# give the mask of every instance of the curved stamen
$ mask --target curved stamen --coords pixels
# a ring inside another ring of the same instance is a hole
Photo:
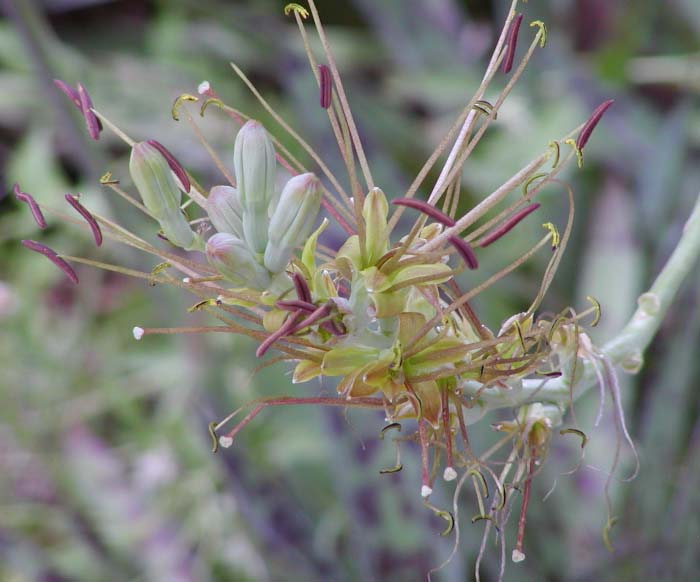
[[[506,52],[504,59],[501,66],[502,72],[506,74],[509,73],[512,68],[514,60],[518,36],[520,26],[523,19],[523,14],[521,13],[515,17],[508,32]]]
[[[80,108],[84,116],[88,132],[91,138],[95,140],[99,140],[99,135],[103,128],[100,121],[92,110],[93,104],[89,95],[84,87],[81,83],[78,83],[77,87],[80,104]]]
[[[450,242],[460,255],[469,269],[473,270],[478,268],[478,260],[474,252],[468,243],[458,236],[452,235],[448,237],[448,241]]]
[[[429,203],[412,198],[400,198],[392,200],[392,204],[400,206],[403,206],[418,210],[444,225],[451,227],[456,224],[454,220]]]
[[[576,141],[576,148],[579,150],[583,150],[589,139],[593,131],[608,108],[614,103],[613,99],[604,102],[597,107],[586,122],[579,135]]]
[[[318,66],[320,87],[320,104],[323,109],[329,109],[332,102],[332,80],[330,71],[326,65],[322,64]]]
[[[159,142],[155,140],[148,140],[147,143],[157,149],[166,160],[170,168],[177,178],[182,186],[184,191],[187,193],[191,190],[191,183],[188,174],[168,149]]]
[[[524,219],[526,217],[540,207],[540,203],[533,203],[514,214],[500,226],[484,237],[479,243],[479,247],[483,248],[488,246],[505,235]]]
[[[46,229],[47,224],[39,205],[31,195],[21,190],[18,183],[15,183],[13,189],[16,198],[21,201],[27,204],[29,207],[33,217],[38,226],[42,229]]]
[[[103,239],[102,233],[98,223],[94,217],[78,200],[77,196],[66,194],[65,199],[88,223],[92,232],[96,245],[101,246]]]
[[[64,272],[69,279],[75,284],[79,283],[78,277],[75,271],[63,258],[59,257],[57,253],[45,245],[32,240],[22,240],[21,243],[24,247],[43,255],[46,257],[60,269]]]

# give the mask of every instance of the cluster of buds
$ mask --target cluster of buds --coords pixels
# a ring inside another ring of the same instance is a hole
[[[257,339],[259,358],[273,347],[294,366],[293,384],[324,377],[337,379],[338,398],[301,396],[262,399],[228,432],[221,431],[239,411],[209,425],[214,448],[231,446],[238,432],[268,406],[311,404],[383,410],[389,423],[381,434],[410,418],[417,430],[395,441],[417,440],[421,451],[422,481],[419,489],[427,505],[454,527],[456,513],[437,509],[428,502],[439,468],[444,481],[458,480],[459,489],[471,477],[480,511],[473,521],[486,520],[501,530],[511,510],[514,489],[524,493],[514,561],[523,560],[523,536],[530,483],[564,414],[564,403],[547,401],[542,390],[551,379],[563,377],[573,385],[580,376],[582,359],[601,360],[580,326],[590,316],[594,326],[601,314],[598,303],[578,314],[570,307],[555,315],[538,311],[558,267],[573,225],[573,194],[566,184],[570,213],[563,234],[549,221],[539,242],[494,275],[465,291],[457,278],[466,270],[478,272],[480,249],[495,243],[541,207],[532,199],[546,186],[561,183],[556,176],[573,160],[583,161],[582,151],[611,100],[598,107],[588,121],[560,139],[544,145],[542,153],[465,215],[456,217],[463,167],[533,54],[547,37],[543,23],[534,20],[535,35],[508,83],[493,104],[484,100],[484,93],[497,72],[511,73],[523,17],[514,1],[481,85],[407,192],[391,202],[375,184],[315,4],[309,0],[310,11],[294,3],[287,7],[305,36],[304,21],[312,14],[329,65],[321,64],[307,44],[309,60],[319,87],[320,113],[328,116],[348,173],[349,193],[316,153],[282,119],[234,64],[235,71],[277,122],[315,162],[324,183],[285,150],[277,147],[262,125],[222,102],[208,82],[202,83],[199,96],[182,94],[173,105],[173,118],[178,121],[184,109],[188,123],[197,125],[185,104],[199,102],[202,116],[211,104],[241,125],[233,145],[233,175],[208,143],[204,145],[229,183],[202,189],[164,146],[153,139],[136,143],[93,107],[82,85],[78,93],[65,83],[56,83],[82,110],[92,135],[105,125],[115,130],[131,148],[130,175],[143,203],[124,191],[109,173],[101,182],[158,222],[161,237],[182,251],[150,243],[85,208],[74,196],[67,200],[83,217],[100,244],[104,236],[151,253],[161,261],[148,273],[83,258],[62,256],[34,241],[25,241],[27,248],[43,253],[77,283],[73,261],[187,289],[201,299],[190,310],[204,310],[222,325],[173,328],[133,328],[136,339],[159,333],[231,332]],[[542,250],[552,249],[539,291],[526,312],[514,314],[494,332],[478,318],[470,301]],[[513,419],[493,427],[506,436],[481,456],[470,447],[467,428],[492,408],[521,407]],[[315,228],[321,205],[349,236],[336,250],[320,242],[330,221],[325,219]],[[424,201],[416,196],[441,154],[449,154],[438,179]],[[41,227],[46,225],[39,203],[17,188],[17,198],[28,204]],[[404,235],[394,233],[405,210],[420,214]],[[519,188],[523,192],[509,205],[477,226],[478,222]],[[509,445],[498,475],[488,459]],[[484,500],[488,480],[500,491],[489,506]],[[278,165],[290,175],[284,187],[277,190]],[[190,220],[190,203],[202,214]]]
[[[286,270],[296,250],[309,237],[318,216],[321,200],[321,183],[312,172],[291,177],[279,194],[275,187],[277,162],[274,147],[264,127],[256,121],[248,121],[237,134],[234,147],[234,164],[237,186],[220,185],[211,189],[206,205],[208,216],[217,233],[207,240],[206,251],[210,264],[224,277],[235,284],[266,291],[276,276],[283,290],[286,283],[277,277]]]

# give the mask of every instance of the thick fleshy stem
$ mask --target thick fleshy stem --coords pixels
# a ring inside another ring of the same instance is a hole
[[[615,365],[624,367],[630,362],[639,361],[658,330],[686,277],[696,266],[700,257],[700,195],[696,201],[692,214],[685,225],[679,242],[669,259],[648,291],[638,298],[638,308],[626,325],[616,336],[602,347],[601,353]],[[467,396],[478,394],[480,402],[489,409],[517,407],[530,402],[559,402],[565,404],[577,399],[598,383],[593,363],[583,358],[580,368],[581,374],[573,384],[568,373],[556,378],[539,379],[524,379],[521,386],[507,393],[497,388],[485,387],[479,382],[464,380],[459,386]]]

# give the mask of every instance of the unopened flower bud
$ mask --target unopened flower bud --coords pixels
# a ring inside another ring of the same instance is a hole
[[[236,138],[234,148],[234,165],[243,214],[244,236],[250,248],[257,253],[264,253],[267,241],[268,225],[269,221],[268,208],[274,196],[276,165],[275,153],[273,145],[263,126],[258,121],[250,120],[241,129]]]
[[[132,179],[146,207],[159,223],[167,239],[176,245],[187,250],[201,249],[202,244],[201,238],[191,228],[180,208],[181,192],[168,162],[159,150],[148,142],[140,142],[133,146],[129,166]]]
[[[366,197],[363,209],[363,215],[366,227],[365,238],[365,266],[373,266],[388,250],[387,220],[388,208],[388,204],[385,196],[382,190],[378,188],[373,188]]]
[[[295,249],[303,244],[310,234],[312,230],[320,209],[321,195],[321,183],[313,173],[307,173],[291,178],[285,185],[271,219],[268,234],[268,243],[265,251],[264,262],[267,269],[274,273],[280,272],[286,268]]]
[[[206,245],[206,253],[210,264],[222,275],[227,279],[236,284],[257,289],[266,289],[270,283],[270,276],[264,267],[258,263],[253,255],[244,242],[234,235],[226,233],[218,233],[209,238]]]
[[[236,188],[229,186],[222,185],[213,187],[207,199],[206,208],[211,222],[218,232],[233,234],[239,238],[243,238],[243,231],[242,212],[239,193]]]

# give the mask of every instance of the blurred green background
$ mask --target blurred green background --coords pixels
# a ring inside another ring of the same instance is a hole
[[[340,168],[293,22],[282,15],[283,1],[5,0],[0,30],[0,506],[0,581],[418,581],[449,554],[453,540],[439,537],[443,524],[421,505],[416,451],[404,450],[404,472],[382,478],[378,469],[393,464],[393,447],[376,439],[383,418],[369,413],[301,408],[267,410],[241,434],[233,448],[212,455],[206,424],[259,395],[333,393],[333,386],[293,385],[281,364],[255,374],[254,343],[225,334],[131,338],[131,326],[188,325],[206,318],[185,312],[195,300],[178,291],[80,267],[81,286],[73,287],[47,261],[19,247],[21,238],[35,238],[55,248],[149,270],[154,259],[110,243],[96,251],[85,232],[54,221],[40,234],[27,211],[10,193],[14,181],[47,205],[60,206],[64,192],[82,192],[88,202],[152,241],[155,229],[96,183],[105,170],[125,176],[129,150],[108,132],[92,145],[72,105],[50,85],[53,77],[86,84],[97,107],[137,139],[155,138],[166,144],[206,185],[222,182],[191,130],[170,118],[172,98],[207,79],[227,103],[269,122],[227,64],[234,59],[294,126]],[[585,168],[565,173],[576,191],[577,215],[572,243],[545,307],[558,311],[569,304],[583,310],[588,293],[601,300],[604,317],[594,337],[605,340],[619,328],[676,243],[700,185],[700,4],[696,1],[546,0],[525,4],[526,20],[543,19],[550,37],[464,170],[465,210],[580,121],[603,99],[617,99],[587,147]],[[547,466],[534,483],[522,565],[507,564],[505,581],[696,580],[700,559],[699,287],[698,275],[686,284],[638,376],[623,378],[625,408],[643,463],[637,480],[613,485],[615,513],[621,518],[610,534],[617,551],[608,553],[600,536],[606,517],[602,489],[615,440],[609,418],[594,432],[583,467],[575,476],[559,476],[577,463],[577,439],[555,439]],[[378,184],[392,197],[402,193],[478,83],[508,3],[504,0],[319,0]],[[545,264],[544,257],[502,281],[475,304],[490,327],[530,303]],[[471,580],[483,525],[469,525],[472,500],[464,495],[462,545],[451,565],[434,577],[441,581]],[[523,226],[484,255],[482,277],[495,271],[541,233]],[[215,112],[200,123],[225,160],[231,157],[235,125]],[[566,210],[560,193],[551,188],[540,196],[551,219],[562,225]],[[593,393],[579,403],[579,421],[590,428],[598,402]],[[497,578],[499,549],[489,543],[482,580]],[[489,419],[471,428],[476,448],[490,438]],[[453,488],[438,484],[434,502],[447,507]],[[556,480],[557,488],[546,501],[541,500]]]

